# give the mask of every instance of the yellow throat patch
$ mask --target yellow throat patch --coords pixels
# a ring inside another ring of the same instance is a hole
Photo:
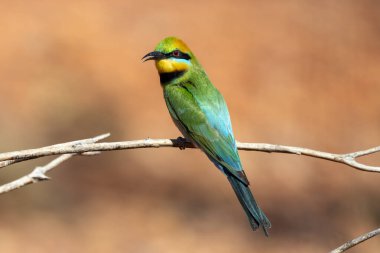
[[[156,61],[156,67],[159,73],[168,73],[184,71],[188,70],[188,67],[189,69],[191,63],[184,60],[170,59],[161,59],[163,60]]]

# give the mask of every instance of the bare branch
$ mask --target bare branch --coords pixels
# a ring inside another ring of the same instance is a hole
[[[7,154],[11,156],[15,154],[16,157],[19,156],[18,158],[2,159],[0,158],[0,168],[8,166],[12,164],[32,159],[39,158],[26,155],[21,155],[24,153],[32,153],[36,150],[46,149],[47,150],[57,148],[63,147],[61,146],[74,147],[78,145],[95,143],[96,142],[100,140],[104,139],[110,136],[110,133],[106,133],[95,137],[86,139],[73,141],[60,144],[57,144],[41,148],[25,150],[21,151],[9,152],[1,154],[0,153],[0,157]],[[97,152],[99,151],[95,151],[93,152]],[[73,152],[69,152],[67,153],[71,153]],[[44,156],[48,156],[50,155],[46,155]]]
[[[75,155],[76,154],[64,154],[55,159],[46,165],[42,167],[36,167],[31,173],[9,183],[0,186],[0,194],[2,194],[19,188],[33,183],[38,183],[36,182],[47,180],[50,178],[46,176],[46,173],[63,162]]]
[[[79,153],[99,151],[108,151],[128,149],[147,148],[172,147],[182,148],[194,148],[194,145],[187,141],[181,138],[175,139],[149,139],[120,142],[90,143],[81,141],[64,143],[51,146],[34,149],[4,153],[0,154],[0,167],[4,167],[14,163],[46,156],[74,153]],[[329,153],[305,148],[279,145],[260,143],[245,143],[237,142],[237,147],[241,150],[252,151],[284,153],[302,155],[323,159],[348,165],[359,170],[373,172],[380,172],[380,167],[367,165],[357,162],[355,158],[362,156],[371,154],[376,152],[380,152],[380,146],[366,150],[343,154]]]
[[[237,143],[238,148],[242,150],[269,152],[285,153],[292,154],[303,155],[323,159],[348,165],[356,169],[364,171],[373,172],[380,172],[380,166],[371,166],[367,165],[357,162],[355,158],[375,153],[380,151],[380,146],[375,147],[370,149],[350,153],[342,154],[331,153],[325,152],[304,148],[298,147],[277,145],[261,143]]]
[[[358,237],[345,243],[339,247],[330,252],[331,253],[340,253],[345,251],[367,240],[371,238],[380,234],[380,228],[379,228],[372,231]]]
[[[15,159],[13,160],[8,160],[0,162],[0,168],[8,166],[15,163],[23,161],[24,160],[19,160]]]
[[[4,185],[0,186],[0,194],[2,194],[19,188],[30,184],[51,179],[45,174],[48,172],[70,158],[75,155],[79,154],[81,153],[71,153],[73,154],[64,154],[55,159],[46,165],[41,167],[39,166],[34,169],[31,173]],[[80,140],[67,143],[65,144],[73,146],[87,143],[87,144],[96,142],[109,136],[111,134],[104,134],[88,139]],[[23,159],[12,159],[14,160],[9,160],[2,162],[9,165],[18,162],[23,161]],[[87,152],[80,154],[83,155],[95,155],[101,153],[97,151],[92,152]],[[63,144],[59,144],[51,146],[49,147],[58,147]]]
[[[46,173],[68,159],[75,155],[92,155],[100,153],[102,151],[108,151],[128,149],[169,147],[174,147],[182,149],[195,147],[192,143],[183,138],[171,139],[149,139],[131,141],[94,143],[109,136],[109,134],[104,134],[92,138],[64,143],[45,147],[4,153],[0,154],[0,168],[8,166],[15,163],[47,156],[57,155],[61,155],[46,165],[41,167],[36,167],[31,173],[5,185],[0,186],[0,194],[8,192],[30,184],[50,179],[46,175]],[[329,153],[300,147],[296,147],[261,143],[245,143],[237,142],[237,147],[241,150],[252,151],[284,153],[308,156],[345,164],[359,170],[373,172],[380,172],[380,167],[366,165],[358,162],[356,158],[378,152],[380,152],[380,146],[365,150],[350,153],[342,154]],[[380,228],[352,240],[331,252],[336,253],[342,252],[370,238],[380,234]]]

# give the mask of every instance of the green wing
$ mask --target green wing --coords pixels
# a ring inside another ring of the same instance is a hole
[[[249,184],[241,165],[239,156],[237,152],[235,140],[232,133],[228,112],[223,99],[219,93],[215,90],[218,94],[211,94],[203,99],[191,92],[189,87],[185,85],[169,85],[164,88],[164,95],[167,106],[174,121],[186,138],[190,138],[198,147],[202,149],[216,166],[225,173],[233,175],[235,177],[245,185]]]

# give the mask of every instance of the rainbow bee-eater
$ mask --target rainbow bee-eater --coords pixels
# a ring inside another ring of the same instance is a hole
[[[161,41],[156,47],[154,51],[149,53],[143,57],[144,61],[151,60],[155,60],[155,64],[158,71],[165,101],[170,114],[175,124],[183,135],[197,147],[201,149],[216,166],[220,170],[226,175],[236,194],[249,220],[252,229],[255,230],[261,225],[266,236],[268,234],[268,230],[271,226],[270,222],[256,202],[249,187],[249,182],[243,170],[232,129],[229,113],[224,98],[217,89],[213,86],[203,68],[185,43],[179,39],[174,37],[168,37]]]

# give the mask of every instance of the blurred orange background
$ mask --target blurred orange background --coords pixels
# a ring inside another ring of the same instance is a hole
[[[148,138],[175,138],[180,135],[171,120],[164,103],[157,73],[151,62],[142,64],[140,59],[166,36],[175,35],[186,41],[203,65],[212,81],[224,95],[229,107],[236,139],[247,142],[262,142],[307,147],[335,153],[345,153],[378,146],[380,138],[380,1],[300,1],[133,1],[16,1],[0,2],[0,101],[1,113],[0,152],[25,149],[90,137],[107,132],[113,133],[107,142]],[[326,252],[355,237],[380,225],[379,175],[361,172],[340,164],[301,156],[240,151],[241,158],[256,197],[270,219],[273,227],[267,240],[261,232],[252,232],[244,213],[226,179],[200,151],[164,148],[109,152],[93,157],[75,157],[49,173],[51,181],[25,187],[1,196],[0,235],[0,252],[209,252]],[[1,169],[0,183],[5,183],[26,173],[36,166],[45,164],[53,158],[44,158]],[[380,239],[375,237],[349,252],[380,252]],[[380,155],[376,154],[359,160],[372,165],[380,165]]]

